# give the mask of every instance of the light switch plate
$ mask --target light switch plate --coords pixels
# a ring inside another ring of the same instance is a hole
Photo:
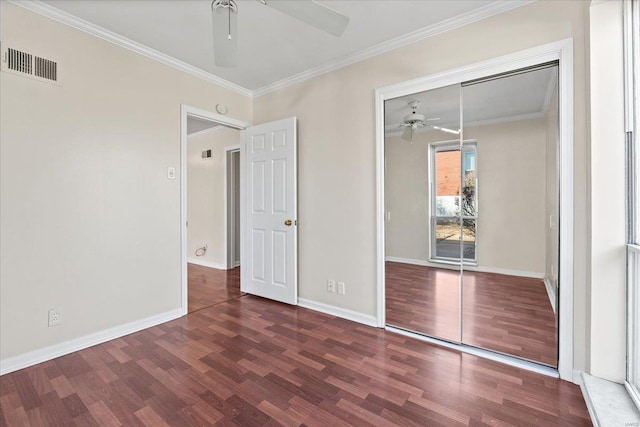
[[[176,177],[176,171],[175,167],[168,167],[167,178],[170,179],[175,179]]]

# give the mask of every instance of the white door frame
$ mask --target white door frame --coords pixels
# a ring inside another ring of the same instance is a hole
[[[558,371],[560,378],[573,382],[573,297],[574,279],[573,275],[574,243],[574,205],[573,201],[574,189],[573,165],[574,161],[573,74],[573,39],[569,38],[557,42],[551,43],[447,71],[377,89],[375,94],[376,100],[376,211],[377,233],[377,326],[385,327],[385,275],[384,172],[384,104],[385,100],[485,77],[555,60],[559,60],[559,73],[560,177],[560,278],[559,351]]]
[[[225,240],[224,253],[225,265],[226,269],[231,269],[235,268],[233,254],[229,250],[229,240],[230,236],[229,231],[230,220],[229,213],[229,204],[232,194],[229,193],[229,167],[228,160],[229,154],[237,151],[239,154],[241,145],[237,144],[238,145],[229,146],[224,148],[224,158],[223,160],[224,178],[224,242]],[[242,166],[240,160],[239,165],[242,173]],[[240,240],[240,236],[235,236],[239,240]],[[242,199],[242,194],[240,194],[240,199]],[[239,214],[238,215],[238,221],[240,221]],[[240,182],[235,183],[239,186]]]
[[[214,113],[187,105],[181,103],[181,133],[180,154],[181,158],[180,163],[180,237],[181,241],[180,248],[181,278],[181,310],[183,315],[188,314],[188,290],[187,255],[187,155],[187,118],[192,117],[214,122],[225,126],[243,131],[252,124],[233,118]],[[242,141],[244,136],[241,131],[240,140]],[[242,246],[240,247],[242,260]],[[242,159],[242,150],[240,145],[241,155]],[[242,175],[242,163],[241,165],[241,177]]]

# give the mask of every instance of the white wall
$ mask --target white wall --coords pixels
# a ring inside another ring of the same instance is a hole
[[[3,1],[1,43],[59,60],[63,86],[42,83],[8,73],[0,73],[0,204],[0,355],[3,359],[181,307],[180,225],[180,179],[167,180],[167,167],[174,166],[179,178],[181,103],[214,112],[216,103],[227,104],[230,116],[251,122],[251,100],[180,71]],[[52,307],[62,309],[63,325],[47,328],[47,311]]]
[[[591,275],[591,323],[590,374],[620,383],[625,379],[626,336],[625,235],[625,162],[623,52],[622,2],[615,0],[593,5],[590,10],[591,28],[591,217],[592,224],[590,245]]]
[[[231,128],[220,127],[188,137],[187,150],[187,212],[188,224],[187,247],[187,258],[210,264],[210,266],[222,269],[226,268],[225,249],[225,236],[224,171],[225,147],[235,146],[240,144],[240,131]],[[197,257],[195,253],[196,249],[205,245],[209,247],[204,256]],[[201,151],[212,149],[212,158],[202,159]]]
[[[477,240],[478,264],[482,266],[541,274],[544,270],[545,248],[545,210],[545,124],[543,119],[533,119],[483,126],[465,129],[465,139],[474,139],[478,141],[477,161],[478,165],[478,211]]]
[[[543,276],[545,261],[545,169],[546,123],[544,119],[531,119],[464,128],[465,140],[477,140],[478,209],[477,242],[477,262],[479,267],[514,270]],[[386,209],[391,212],[391,220],[387,222],[387,256],[420,260],[429,260],[430,249],[429,210],[430,197],[429,184],[429,143],[451,139],[436,131],[416,133],[412,144],[396,136],[385,138],[386,165]]]
[[[574,299],[575,367],[582,370],[585,366],[586,342],[587,217],[586,212],[587,98],[586,83],[587,3],[572,1],[544,1],[531,4],[375,57],[254,99],[254,123],[261,123],[294,115],[299,119],[299,293],[300,297],[370,315],[376,314],[375,123],[374,90],[378,88],[570,37],[574,37],[575,81],[575,292]],[[346,281],[347,296],[326,293],[326,278]]]

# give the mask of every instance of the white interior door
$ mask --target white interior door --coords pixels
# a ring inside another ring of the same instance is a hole
[[[247,128],[245,132],[244,149],[244,206],[241,210],[243,214],[242,243],[244,258],[241,263],[241,291],[290,304],[297,304],[297,174],[296,169],[297,119],[293,117]]]

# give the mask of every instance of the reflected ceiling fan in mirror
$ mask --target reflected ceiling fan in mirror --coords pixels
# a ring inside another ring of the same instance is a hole
[[[340,38],[349,23],[349,17],[342,14],[313,0],[256,0],[261,4],[272,8],[312,26]],[[232,67],[237,64],[237,30],[238,0],[213,0],[211,6],[214,46],[214,62],[216,66]]]
[[[422,114],[418,113],[417,110],[420,105],[420,101],[414,100],[407,103],[412,110],[411,113],[407,115],[403,118],[403,123],[398,126],[405,129],[401,135],[402,139],[412,142],[414,134],[416,130],[423,127],[427,127],[458,135],[461,131],[446,128],[425,122],[432,121],[437,121],[441,119],[439,117],[427,118]]]

